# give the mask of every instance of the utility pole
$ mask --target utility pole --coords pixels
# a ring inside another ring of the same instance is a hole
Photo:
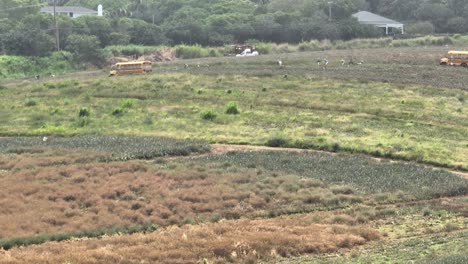
[[[333,3],[332,1],[328,1],[329,9],[329,21],[333,20],[332,19],[332,7],[331,7]]]
[[[54,0],[54,4],[53,8],[54,14],[55,32],[56,38],[56,45],[57,51],[60,51],[60,47],[59,32],[58,22],[56,16],[56,0]]]

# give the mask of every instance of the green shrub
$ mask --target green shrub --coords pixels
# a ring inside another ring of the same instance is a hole
[[[240,113],[238,109],[237,104],[234,102],[229,102],[227,105],[226,110],[226,114],[238,114]]]
[[[272,147],[285,147],[287,144],[287,140],[282,137],[278,136],[276,136],[270,139],[266,142],[266,145]]]
[[[112,110],[112,115],[116,116],[120,116],[124,114],[124,109],[120,107],[116,107],[118,108],[114,108],[113,112]]]
[[[201,113],[201,115],[202,119],[207,120],[213,120],[215,119],[217,115],[214,111],[210,110],[206,111],[205,111]]]
[[[81,117],[86,117],[90,116],[90,111],[86,108],[81,108],[79,111],[79,112],[78,116]]]
[[[133,107],[133,106],[135,102],[133,99],[124,99],[122,102],[122,108],[129,108]]]
[[[37,104],[37,102],[35,100],[31,99],[30,99],[25,102],[25,106],[29,107],[36,106]]]
[[[191,46],[187,45],[181,45],[176,47],[176,57],[178,58],[187,59],[200,58],[205,57],[209,57],[209,50],[198,45]]]
[[[261,54],[268,54],[272,53],[273,45],[275,45],[276,44],[268,43],[258,43],[256,46],[256,48],[260,55]]]

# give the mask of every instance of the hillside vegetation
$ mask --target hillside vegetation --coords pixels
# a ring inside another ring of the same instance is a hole
[[[128,0],[112,1],[76,0],[68,1],[58,1],[58,5],[78,5],[96,10],[98,3],[104,4],[105,17],[85,16],[74,19],[64,16],[58,16],[61,49],[74,53],[77,59],[83,62],[99,65],[103,55],[98,49],[111,45],[178,45],[178,44],[219,46],[245,42],[251,40],[280,43],[296,43],[313,40],[347,40],[357,38],[382,36],[383,32],[378,28],[360,24],[350,15],[359,10],[367,10],[407,22],[407,32],[413,34],[456,33],[464,33],[468,31],[466,17],[468,6],[466,2],[458,0],[441,1],[391,1],[339,0],[329,4],[325,1],[285,0],[236,1],[230,0],[164,0],[132,1]],[[38,56],[46,56],[57,48],[55,44],[55,23],[52,15],[39,13],[39,6],[47,2],[39,0],[10,0],[0,3],[0,52],[9,55]]]
[[[0,79],[13,79],[17,78],[30,79],[37,75],[44,77],[85,70],[96,70],[96,66],[89,65],[93,61],[99,64],[108,66],[116,61],[123,60],[130,60],[136,57],[156,62],[183,59],[206,58],[222,57],[233,53],[232,46],[228,45],[217,47],[205,47],[198,45],[182,45],[170,47],[166,46],[122,45],[110,45],[98,52],[103,55],[86,62],[76,53],[70,53],[65,51],[52,53],[47,57],[35,57],[0,55]],[[356,39],[345,41],[314,40],[295,44],[256,43],[256,47],[261,54],[278,54],[278,55],[301,52],[316,51],[341,50],[380,48],[419,47],[423,48],[449,46],[453,49],[461,49],[468,41],[467,37],[459,35],[452,36],[428,36],[403,39],[382,38],[378,39]],[[350,60],[349,54],[342,55],[338,53],[335,57],[339,55]],[[430,64],[435,62],[425,60]],[[442,51],[439,56],[443,56]],[[434,60],[439,58],[434,56]],[[360,55],[362,58],[367,57]]]

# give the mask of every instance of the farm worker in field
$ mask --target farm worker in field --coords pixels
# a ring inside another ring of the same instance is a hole
[[[326,70],[327,68],[327,66],[329,62],[325,57],[324,61],[324,65],[323,69]]]

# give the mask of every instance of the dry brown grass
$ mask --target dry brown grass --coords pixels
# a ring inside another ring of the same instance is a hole
[[[209,263],[224,263],[229,262],[238,263],[255,262],[259,260],[274,259],[278,257],[298,256],[304,254],[331,252],[341,248],[350,248],[381,237],[376,231],[363,227],[349,227],[342,225],[335,225],[315,224],[313,215],[285,216],[270,219],[242,220],[227,220],[216,223],[207,223],[195,225],[170,226],[148,234],[120,235],[105,237],[101,239],[80,239],[58,243],[54,242],[23,248],[15,248],[9,251],[0,251],[0,262],[5,263],[141,263],[202,263],[202,259],[206,258]]]
[[[223,167],[186,162],[159,160],[152,163],[144,161],[132,161],[104,163],[94,162],[96,153],[67,153],[56,150],[47,150],[42,152],[0,155],[0,185],[2,189],[0,197],[0,239],[55,233],[73,232],[148,223],[164,226],[177,224],[205,222],[224,218],[236,219],[242,216],[274,215],[307,211],[319,207],[336,206],[342,203],[355,203],[353,199],[343,194],[334,194],[326,184],[313,179],[305,179],[292,175],[270,175],[253,168]]]
[[[23,149],[24,153],[18,154],[8,154],[0,155],[0,170],[11,170],[30,169],[36,167],[42,167],[75,164],[88,163],[96,160],[103,155],[101,154],[93,152],[78,151],[74,150],[73,152],[64,152],[64,150],[50,149]]]

